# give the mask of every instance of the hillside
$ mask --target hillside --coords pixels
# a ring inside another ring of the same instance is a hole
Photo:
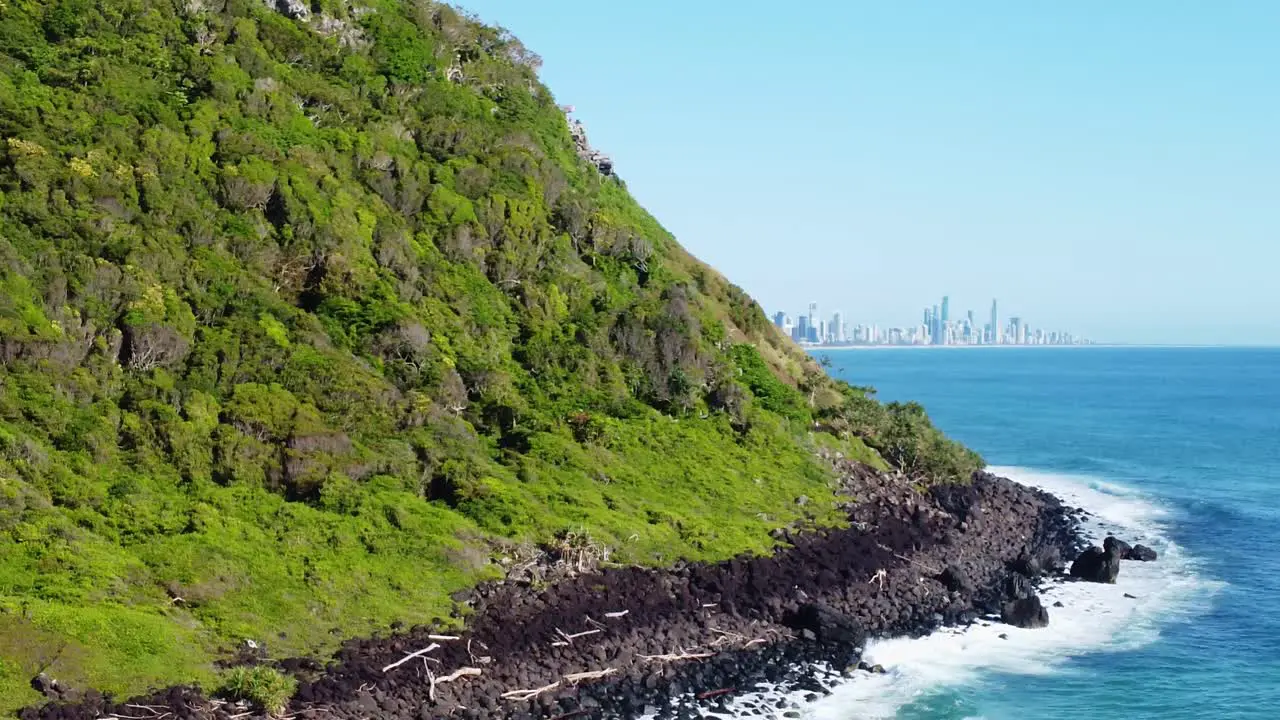
[[[274,655],[327,654],[342,638],[452,615],[452,594],[491,577],[543,544],[582,548],[616,563],[658,564],[771,551],[771,530],[794,522],[827,525],[841,522],[820,447],[931,479],[966,477],[981,460],[938,434],[918,405],[879,405],[869,390],[834,381],[776,330],[746,293],[691,256],[642,208],[536,78],[538,58],[511,36],[439,3],[260,0],[0,0],[0,712],[41,700],[28,683],[37,672],[121,693],[174,682],[219,683],[214,662],[252,638]]]

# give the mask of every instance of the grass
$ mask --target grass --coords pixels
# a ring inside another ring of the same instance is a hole
[[[258,486],[183,480],[170,475],[135,476],[123,468],[79,463],[51,449],[45,464],[62,468],[64,485],[82,488],[74,507],[41,502],[39,489],[0,463],[0,486],[11,513],[0,531],[0,713],[40,700],[27,684],[41,669],[74,686],[91,686],[121,695],[179,682],[218,687],[214,663],[248,638],[265,645],[271,656],[327,656],[342,639],[386,630],[392,622],[453,624],[451,593],[497,575],[486,537],[541,541],[568,530],[583,531],[610,550],[613,561],[656,565],[682,559],[711,561],[772,548],[769,530],[808,514],[824,524],[839,523],[827,472],[813,458],[819,445],[871,454],[863,445],[818,435],[806,438],[781,419],[763,416],[744,435],[735,435],[726,416],[675,418],[650,410],[631,418],[604,418],[598,438],[582,444],[566,433],[536,433],[517,473],[495,465],[455,507],[427,501],[390,478],[352,485],[337,510],[292,501]],[[18,429],[0,424],[11,440],[23,437]],[[803,508],[794,502],[801,494],[811,499]],[[111,503],[113,492],[129,502]]]
[[[235,667],[224,674],[218,693],[230,699],[249,701],[257,708],[275,716],[283,711],[297,684],[295,679],[283,675],[278,671],[268,666]]]

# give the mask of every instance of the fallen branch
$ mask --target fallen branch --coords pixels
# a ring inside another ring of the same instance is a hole
[[[880,569],[874,574],[868,582],[868,584],[877,583],[882,591],[884,588],[884,583],[887,577],[887,571],[884,569]]]
[[[434,643],[424,648],[409,654],[401,659],[382,668],[382,672],[385,673],[413,659],[431,652],[440,647],[437,643]]]
[[[894,552],[894,556],[910,564],[923,569],[934,575],[940,574],[941,570],[934,567]]]
[[[518,701],[527,701],[533,699],[542,694],[557,689],[560,685],[560,680],[540,688],[532,689],[523,689],[510,691],[502,694],[500,698]]]
[[[473,663],[484,664],[489,664],[493,659],[489,656],[476,656],[472,650],[472,639],[468,639],[467,646],[467,652]],[[486,651],[489,648],[482,642],[479,643]]]
[[[712,690],[700,693],[695,696],[697,700],[704,700],[731,693],[735,691],[736,688],[728,687],[726,688]]]
[[[460,636],[444,635],[428,635],[428,639],[434,641],[455,641],[460,639]]]
[[[618,668],[608,668],[601,670],[567,674],[563,676],[563,680],[574,686],[583,681],[598,679],[612,675],[618,672]]]
[[[558,628],[555,628],[555,632],[564,640],[564,644],[572,644],[573,640],[580,637],[596,634],[602,632],[599,628],[572,634],[567,634]],[[560,646],[560,643],[554,642],[553,641],[552,646]]]
[[[447,675],[436,678],[436,684],[453,682],[463,677],[474,676],[478,676],[482,674],[482,669],[473,667],[462,667]]]
[[[648,655],[638,654],[637,657],[646,660],[651,660],[663,662],[672,662],[685,660],[706,658],[714,656],[716,653],[691,653],[683,651],[677,654]]]
[[[629,610],[623,610],[621,611],[604,613],[604,617],[614,619],[623,617],[629,613]]]

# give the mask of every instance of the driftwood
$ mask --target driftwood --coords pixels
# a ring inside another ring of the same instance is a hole
[[[530,700],[546,692],[552,691],[560,687],[560,681],[556,681],[548,685],[534,689],[522,689],[510,691],[502,694],[501,698],[519,701],[525,701]]]
[[[472,639],[468,639],[467,646],[467,652],[473,663],[484,664],[488,664],[492,662],[492,658],[489,656],[477,656],[472,650]],[[482,642],[477,643],[486,650],[489,648]]]
[[[700,693],[695,696],[696,699],[701,700],[709,699],[734,692],[737,689],[730,687],[713,690]]]
[[[883,590],[885,581],[887,577],[887,571],[882,568],[875,573],[868,582],[867,584],[878,583],[880,589]]]
[[[563,680],[574,686],[583,681],[598,679],[612,675],[618,672],[617,667],[612,667],[601,670],[567,674],[563,676]]]
[[[426,658],[424,658],[424,666],[426,670],[429,682],[429,699],[434,703],[436,699],[435,693],[436,685],[440,684],[449,683],[463,677],[480,675],[482,672],[479,668],[469,667],[460,668],[447,675],[436,677],[426,662]]]
[[[706,658],[714,656],[716,653],[712,652],[704,653],[691,653],[682,650],[679,654],[646,655],[640,654],[636,656],[642,659],[663,662],[673,662],[686,660]]]
[[[594,629],[572,634],[567,634],[558,628],[554,630],[563,640],[563,642],[553,642],[552,646],[560,646],[572,644],[574,639],[595,634],[600,633],[601,629]]]
[[[381,671],[385,673],[413,659],[431,652],[440,647],[437,643],[434,643],[424,648],[409,654],[397,661],[385,666]]]
[[[613,675],[619,672],[618,668],[611,667],[605,669],[564,674],[560,680],[536,689],[521,689],[505,692],[500,697],[504,699],[519,701],[525,701],[530,700],[544,693],[553,691],[559,688],[564,684],[575,686],[581,682],[599,679]],[[480,674],[479,670],[475,668],[463,668],[474,672],[466,674]]]
[[[446,683],[455,681],[463,677],[474,676],[478,676],[482,674],[482,669],[473,667],[462,667],[447,675],[442,676],[436,679],[436,683]]]

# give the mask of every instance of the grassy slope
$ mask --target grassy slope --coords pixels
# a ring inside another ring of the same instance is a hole
[[[585,531],[626,563],[718,558],[770,548],[768,530],[801,517],[796,496],[813,499],[802,511],[819,522],[836,522],[826,473],[812,455],[818,444],[937,477],[962,475],[977,459],[941,438],[918,409],[879,406],[866,392],[833,382],[770,325],[751,298],[686,253],[624,190],[576,158],[565,121],[517,40],[435,3],[377,2],[366,12],[329,0],[307,21],[286,18],[255,0],[57,0],[0,0],[0,713],[38,699],[26,684],[37,671],[123,693],[170,682],[216,683],[212,662],[247,637],[266,643],[273,655],[328,652],[343,637],[451,615],[450,593],[499,573],[491,560],[499,541],[543,541],[563,531]]]

